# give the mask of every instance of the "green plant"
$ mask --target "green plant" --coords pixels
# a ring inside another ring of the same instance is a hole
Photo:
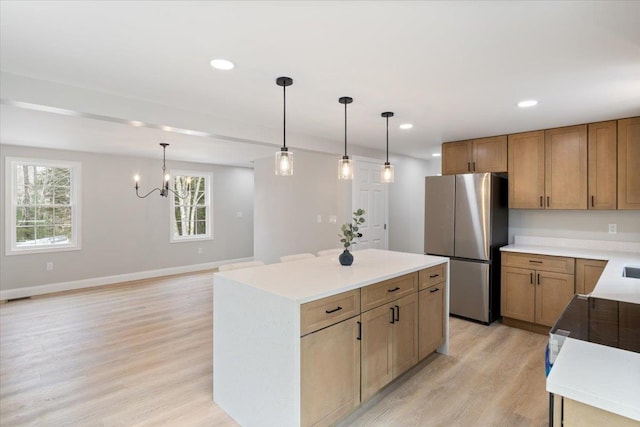
[[[353,223],[346,223],[341,226],[342,235],[337,236],[341,238],[339,242],[343,243],[345,249],[349,249],[351,245],[355,244],[354,239],[362,237],[362,233],[359,232],[360,227],[365,221],[364,217],[365,213],[365,209],[357,209],[353,214]]]

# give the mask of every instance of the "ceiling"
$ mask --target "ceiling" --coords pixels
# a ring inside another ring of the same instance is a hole
[[[0,2],[1,139],[3,143],[157,157],[159,139],[172,143],[170,157],[186,160],[245,165],[253,159],[270,155],[282,142],[282,89],[274,83],[278,76],[291,76],[295,83],[287,89],[287,142],[289,146],[339,154],[344,140],[344,107],[337,102],[342,95],[355,98],[348,108],[350,146],[361,153],[385,149],[385,124],[381,111],[396,112],[390,123],[390,152],[428,160],[441,142],[640,115],[640,1],[441,2],[399,1],[161,1],[4,1]],[[233,71],[213,70],[208,63],[213,58],[227,58],[237,65]],[[527,110],[516,107],[518,100],[537,98],[540,104]],[[411,130],[399,130],[399,123],[413,123]]]

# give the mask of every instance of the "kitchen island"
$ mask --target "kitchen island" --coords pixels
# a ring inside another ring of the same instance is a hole
[[[369,249],[355,252],[353,266],[346,267],[339,264],[335,255],[214,274],[214,359],[214,401],[242,426],[294,426],[312,424],[320,420],[324,424],[344,417],[356,407],[435,350],[446,355],[448,351],[448,258]]]

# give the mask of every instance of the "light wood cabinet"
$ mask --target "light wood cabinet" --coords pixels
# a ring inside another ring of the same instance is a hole
[[[604,269],[608,261],[584,259],[576,259],[576,272],[575,276],[576,284],[576,293],[584,295],[589,294],[592,292]]]
[[[507,172],[507,135],[463,141],[451,142],[442,144],[442,175],[467,173],[476,172]]]
[[[627,427],[638,427],[640,423],[632,419],[571,399],[558,395],[554,395],[553,417],[554,421],[553,426],[576,427],[600,427],[604,426]]]
[[[618,209],[630,210],[631,209],[640,209],[640,117],[618,120]]]
[[[361,303],[363,312],[378,306],[382,304],[387,303],[407,295],[417,292],[418,288],[418,281],[419,273],[415,272],[375,284],[362,288]]]
[[[607,209],[616,209],[617,205],[617,123],[615,120],[604,122],[588,124],[588,209],[598,210]]]
[[[501,276],[501,312],[504,317],[546,326],[552,326],[558,318],[575,293],[574,258],[533,255],[508,252],[503,252]]]
[[[341,322],[329,327],[307,335],[301,338],[301,426],[329,425],[340,419],[352,411],[360,402],[360,361],[359,316]]]
[[[538,209],[544,209],[545,174],[544,145],[544,130],[508,135],[508,172],[509,208]]]
[[[418,362],[418,301],[417,292],[363,313],[362,318],[362,335],[361,396],[363,401],[369,398],[388,383]]]
[[[352,291],[342,293],[321,299],[301,305],[300,313],[301,317],[301,335],[305,335],[312,332],[357,315],[360,313],[360,288]]]
[[[419,359],[421,360],[433,352],[444,343],[445,335],[445,324],[444,320],[445,310],[445,292],[444,283],[433,285],[432,286],[418,292],[419,304],[418,303],[419,310],[418,327]]]
[[[423,290],[428,288],[434,285],[446,282],[447,274],[447,265],[448,264],[445,263],[419,271],[419,290]]]
[[[509,207],[529,209],[587,209],[587,125],[568,127],[510,135],[508,139],[509,167]]]

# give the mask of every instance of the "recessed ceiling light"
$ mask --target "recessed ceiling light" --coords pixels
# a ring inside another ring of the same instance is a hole
[[[522,108],[530,107],[534,106],[538,104],[538,101],[536,100],[526,100],[519,102],[517,105]]]
[[[404,123],[399,126],[400,129],[409,129],[413,128],[413,125],[410,123]]]
[[[230,70],[234,68],[235,66],[231,61],[224,59],[213,59],[210,63],[213,68],[220,70]]]
[[[432,157],[441,157],[441,153],[432,153]]]

